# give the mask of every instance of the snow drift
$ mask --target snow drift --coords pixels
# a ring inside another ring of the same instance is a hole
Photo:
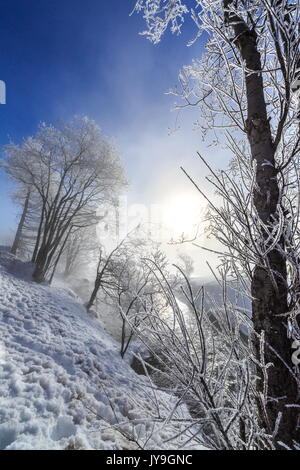
[[[183,447],[187,436],[169,439],[179,433],[179,425],[164,424],[157,419],[158,415],[166,418],[177,402],[174,396],[158,391],[155,398],[147,378],[136,375],[128,361],[122,360],[119,354],[119,344],[106,334],[98,321],[88,316],[83,305],[73,292],[66,288],[37,285],[31,281],[32,266],[21,262],[3,250],[0,255],[0,449],[133,449],[138,448],[175,449]],[[182,405],[176,412],[176,418],[183,420],[190,417],[186,408]],[[189,447],[200,448],[191,440]]]

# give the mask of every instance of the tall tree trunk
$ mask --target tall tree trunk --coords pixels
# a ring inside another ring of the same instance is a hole
[[[11,248],[11,253],[15,255],[16,255],[17,252],[20,246],[20,244],[22,233],[24,226],[24,225],[28,211],[30,196],[30,190],[28,190],[24,204],[22,213],[18,226],[13,244]]]
[[[45,266],[47,261],[47,252],[48,254],[47,246],[42,246],[39,250],[39,251],[36,258],[36,264],[35,269],[33,273],[33,280],[38,283],[40,283],[45,282],[45,278],[46,274]]]
[[[86,306],[87,311],[91,311],[90,310],[94,304],[100,287],[101,285],[101,280],[97,280],[99,279],[97,278],[94,285],[94,288],[91,295],[89,300],[86,305]]]
[[[267,395],[270,399],[266,406],[266,414],[260,406],[260,415],[261,425],[269,432],[273,432],[278,414],[282,414],[281,420],[275,440],[292,446],[293,440],[300,441],[299,432],[297,426],[299,412],[294,408],[286,406],[298,403],[297,385],[295,380],[283,361],[292,369],[293,365],[291,359],[291,345],[287,335],[286,322],[279,315],[287,312],[287,275],[286,260],[284,254],[284,240],[280,239],[279,243],[281,250],[275,249],[270,252],[268,256],[269,270],[259,264],[255,266],[251,288],[253,297],[252,306],[253,322],[255,331],[259,334],[264,332],[266,341],[265,354],[265,362],[274,364],[267,371]],[[254,30],[250,30],[243,20],[234,13],[225,10],[232,4],[232,0],[224,0],[225,14],[225,22],[234,29],[236,43],[246,67],[245,77],[248,111],[246,130],[251,149],[251,154],[256,163],[256,186],[254,192],[254,204],[261,221],[267,225],[278,218],[277,208],[280,203],[279,188],[275,158],[275,150],[268,118],[263,85],[261,59],[257,44],[257,38]],[[263,374],[259,371],[260,382],[258,386],[258,391],[263,392]],[[256,351],[259,356],[259,346],[258,341],[254,340]],[[261,235],[266,240],[267,232]],[[273,352],[271,348],[277,352],[278,356]]]
[[[35,243],[34,251],[33,252],[31,261],[34,263],[36,262],[36,259],[38,251],[40,245],[40,241],[42,232],[42,229],[44,221],[45,208],[45,204],[43,201],[43,205],[42,209],[41,214],[38,231]]]

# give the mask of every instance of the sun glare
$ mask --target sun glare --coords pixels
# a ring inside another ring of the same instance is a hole
[[[181,235],[190,236],[196,235],[197,228],[201,220],[201,213],[203,216],[203,204],[199,196],[186,193],[181,193],[183,194],[175,195],[167,199],[164,205],[163,219],[165,227],[170,233],[172,237]]]

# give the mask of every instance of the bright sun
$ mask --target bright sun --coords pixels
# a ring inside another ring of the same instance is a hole
[[[203,216],[203,204],[199,196],[187,193],[181,193],[168,198],[164,204],[163,216],[164,224],[167,230],[170,231],[172,237],[175,236],[180,236],[183,234],[186,236],[192,236],[196,234],[197,228],[201,219],[201,213]]]

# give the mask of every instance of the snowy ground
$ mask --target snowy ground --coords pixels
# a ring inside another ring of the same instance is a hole
[[[99,323],[88,316],[81,302],[70,290],[38,285],[30,281],[31,266],[24,264],[2,251],[0,255],[0,449],[134,449],[138,447],[134,439],[143,447],[161,449],[182,448],[187,436],[165,442],[179,431],[172,425],[153,424],[152,418],[160,414],[166,418],[176,401],[174,397],[159,391],[156,405],[148,380],[135,374],[128,363],[120,358],[118,344],[104,332]],[[184,419],[190,416],[183,406],[177,413],[176,418]],[[189,445],[193,448],[202,448],[192,441]]]

